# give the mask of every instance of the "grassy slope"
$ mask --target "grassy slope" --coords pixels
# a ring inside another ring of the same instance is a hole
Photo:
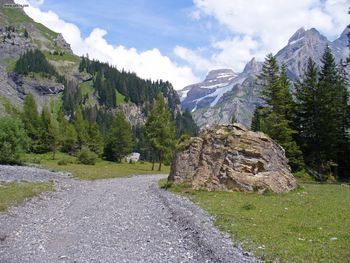
[[[1,12],[3,13],[6,18],[6,21],[11,25],[19,26],[24,24],[29,23],[33,24],[39,32],[50,40],[53,40],[57,35],[58,34],[41,24],[36,22],[20,10],[13,8],[1,8]]]
[[[56,160],[52,160],[52,154],[36,155],[31,154],[26,156],[26,161],[29,162],[39,163],[45,168],[57,171],[64,171],[69,172],[73,174],[80,179],[85,180],[92,180],[123,177],[134,175],[153,174],[168,174],[170,167],[164,165],[161,172],[151,170],[151,164],[147,162],[142,163],[140,162],[134,164],[124,163],[117,163],[100,160],[97,161],[96,165],[85,165],[76,163],[76,158],[65,154],[60,153],[56,155]],[[58,165],[58,160],[66,160],[68,164],[66,165]]]
[[[21,31],[24,27],[28,27],[29,24],[33,26],[37,32],[51,43],[57,36],[57,33],[51,30],[42,24],[36,22],[20,10],[12,8],[0,8],[0,11],[4,20],[10,25],[16,26]],[[68,53],[64,53],[63,56],[50,54],[49,52],[44,50],[44,53],[47,59],[51,61],[62,62],[66,61],[73,62],[76,64],[78,64],[80,60],[79,56],[72,54]],[[12,71],[13,66],[14,62],[10,60],[7,64],[8,71]],[[34,43],[39,47],[41,47],[42,43],[36,39],[33,39]],[[54,49],[60,52],[59,48],[50,45],[51,49]]]
[[[257,194],[195,191],[183,186],[177,186],[169,189],[175,192],[191,196],[192,200],[206,210],[216,218],[216,225],[222,230],[231,234],[234,239],[242,243],[245,248],[264,258],[268,261],[287,262],[350,262],[350,188],[345,186],[325,184],[303,184],[301,188],[293,192],[279,195],[273,194],[261,195]]]
[[[77,64],[81,61],[80,60],[79,56],[73,54],[67,53],[62,54],[64,55],[56,55],[49,53],[51,52],[45,51],[43,52],[46,58],[50,61],[55,61],[57,62],[62,61],[66,61],[73,62]]]
[[[53,191],[53,183],[36,183],[22,182],[20,183],[0,183],[0,212],[6,211],[8,207],[18,204],[24,201],[25,199],[33,197],[45,191]]]
[[[117,91],[116,92],[116,105],[120,105],[124,103],[125,101],[125,96],[120,93]]]

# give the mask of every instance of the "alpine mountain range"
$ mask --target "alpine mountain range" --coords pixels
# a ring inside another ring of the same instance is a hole
[[[193,117],[198,126],[202,128],[215,124],[223,124],[230,123],[233,117],[240,123],[250,128],[252,116],[256,107],[264,103],[259,97],[259,88],[256,83],[257,77],[261,71],[263,63],[253,58],[245,67],[242,73],[236,73],[231,69],[218,69],[210,71],[203,82],[190,85],[179,91],[178,92],[181,100],[182,108],[192,112]],[[298,81],[302,76],[307,64],[309,58],[312,58],[318,66],[322,65],[321,58],[326,46],[330,47],[338,63],[342,60],[345,60],[348,55],[348,40],[347,35],[349,29],[345,29],[338,39],[330,41],[318,31],[314,28],[307,30],[300,28],[293,35],[289,40],[287,45],[276,54],[276,58],[279,64],[285,64],[287,70],[287,74],[292,83]]]

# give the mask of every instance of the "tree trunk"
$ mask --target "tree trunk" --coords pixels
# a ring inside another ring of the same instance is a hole
[[[155,163],[153,157],[152,160],[152,172],[154,169]]]
[[[159,166],[158,171],[161,171],[163,159],[163,154],[164,153],[160,152],[159,157]]]

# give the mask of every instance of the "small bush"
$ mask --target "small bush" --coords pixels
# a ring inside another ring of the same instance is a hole
[[[164,189],[168,189],[172,187],[173,183],[173,182],[166,179],[161,179],[159,182],[159,184],[160,188]]]
[[[94,165],[96,164],[97,156],[94,152],[90,151],[89,149],[84,147],[78,153],[77,158],[77,162],[83,164],[90,165]]]
[[[41,164],[42,160],[42,159],[38,157],[35,157],[27,159],[26,158],[25,162],[35,164]]]
[[[247,210],[251,210],[255,209],[255,206],[251,203],[245,203],[242,207],[242,209]]]
[[[28,144],[28,139],[26,135],[24,130],[23,125],[20,121],[9,117],[5,117],[0,119],[0,164],[20,164],[22,155],[26,149]]]
[[[181,151],[182,151],[186,149],[190,146],[191,141],[191,137],[189,135],[185,134],[181,136],[176,145],[176,150]]]
[[[66,160],[59,160],[57,163],[58,165],[63,166],[68,165],[68,161]]]

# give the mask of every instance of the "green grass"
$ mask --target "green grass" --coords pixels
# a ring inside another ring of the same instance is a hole
[[[24,13],[15,8],[0,8],[0,11],[5,15],[7,20],[10,23],[8,24],[16,25],[20,24],[33,22],[33,20]]]
[[[79,57],[73,54],[65,52],[64,53],[62,56],[58,54],[58,55],[51,54],[50,52],[46,51],[44,53],[46,58],[49,60],[54,61],[71,61],[69,62],[79,63],[80,59]]]
[[[120,93],[117,91],[116,92],[116,105],[120,105],[124,103],[125,101],[125,96]]]
[[[42,193],[46,191],[53,191],[53,183],[34,183],[24,182],[16,183],[0,183],[0,212],[6,211],[8,207],[19,204],[28,198],[31,198]]]
[[[330,184],[303,184],[300,189],[286,194],[269,194],[263,195],[252,193],[239,193],[195,191],[184,185],[171,187],[170,191],[191,196],[192,200],[217,218],[215,224],[222,230],[231,234],[234,240],[242,242],[244,248],[253,252],[257,256],[262,257],[269,262],[350,262],[350,188],[345,186]],[[160,184],[166,188],[170,186],[164,179]]]
[[[93,84],[92,80],[88,81],[87,81],[80,84],[81,92],[82,92],[82,96],[87,96],[85,95],[89,96],[93,94],[94,90],[92,84],[93,86]]]
[[[15,70],[16,62],[18,60],[14,59],[6,59],[3,61],[6,68],[6,71],[9,72],[13,72]]]
[[[19,10],[15,8],[1,8],[0,10],[5,16],[9,24],[14,25],[24,25],[30,23],[32,23],[40,33],[46,37],[50,40],[52,40],[57,37],[57,33],[49,29],[40,23],[38,23],[33,20],[22,11]]]
[[[51,30],[42,24],[40,23],[34,22],[35,25],[38,30],[39,30],[41,34],[45,36],[50,40],[52,41],[53,40],[57,37],[58,34],[55,32]]]
[[[52,160],[52,154],[40,154],[42,155],[27,154],[25,158],[25,162],[30,163],[37,163],[45,168],[56,171],[64,171],[72,173],[73,175],[82,180],[93,180],[113,178],[125,177],[133,175],[154,174],[169,174],[170,166],[164,166],[160,172],[151,170],[151,163],[145,162],[139,162],[134,164],[124,163],[118,163],[110,162],[99,159],[95,165],[85,165],[76,163],[76,158],[72,156],[61,153],[57,153],[55,159],[57,160]],[[69,164],[65,165],[58,165],[58,160],[64,160]],[[157,164],[155,168],[158,168]]]

